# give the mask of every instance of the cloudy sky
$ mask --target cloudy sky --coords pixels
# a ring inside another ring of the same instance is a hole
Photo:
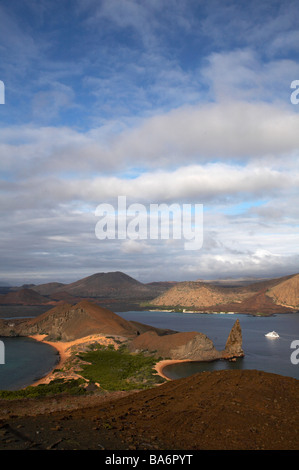
[[[274,277],[299,272],[299,105],[291,97],[298,96],[290,84],[299,78],[299,1],[172,0],[0,0],[0,80],[5,84],[5,104],[0,104],[0,146],[1,164],[0,283],[20,284],[24,282],[73,281],[96,272],[123,271],[141,281],[214,279],[222,277]],[[120,238],[99,240],[95,230],[99,217],[96,211],[99,204],[109,204],[117,209],[118,196],[126,196],[128,204],[138,203],[147,208],[154,204],[203,204],[203,243],[200,250],[185,250],[183,239]]]

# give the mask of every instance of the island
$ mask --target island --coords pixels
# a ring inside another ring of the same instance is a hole
[[[0,337],[6,337],[29,336],[39,341],[47,342],[58,350],[60,360],[54,370],[59,370],[60,374],[52,373],[41,379],[36,383],[48,383],[54,378],[60,377],[69,378],[80,377],[79,366],[75,372],[74,367],[63,368],[69,358],[81,352],[85,352],[98,346],[107,347],[118,349],[125,346],[128,353],[132,355],[141,354],[152,357],[162,364],[170,364],[160,361],[199,361],[230,360],[237,357],[244,357],[242,346],[242,334],[239,319],[235,322],[226,342],[224,350],[218,351],[211,340],[205,334],[198,332],[179,332],[168,329],[161,329],[140,323],[126,320],[110,310],[99,306],[89,301],[82,301],[74,305],[63,303],[34,318],[26,319],[0,320]],[[155,365],[160,376],[165,378],[161,365]]]

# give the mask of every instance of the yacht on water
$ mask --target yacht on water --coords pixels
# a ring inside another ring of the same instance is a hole
[[[273,331],[271,332],[270,332],[264,335],[267,337],[272,338],[279,338],[279,334],[277,332]]]

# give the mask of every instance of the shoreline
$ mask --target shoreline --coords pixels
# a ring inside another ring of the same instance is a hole
[[[73,346],[78,346],[87,343],[96,341],[107,344],[111,344],[111,340],[102,335],[94,335],[85,337],[75,340],[67,342],[57,341],[58,342],[44,340],[47,335],[37,335],[39,334],[27,336],[37,341],[42,342],[51,346],[57,351],[58,356],[58,360],[54,367],[44,376],[34,381],[30,386],[36,386],[42,384],[47,384],[54,379],[54,370],[62,368],[71,356],[73,351],[71,350]],[[168,365],[177,364],[175,363],[193,362],[188,359],[181,359],[183,360],[175,359],[168,359],[159,361],[155,364],[154,369],[157,373],[160,376],[168,381],[172,381],[172,379],[166,376],[163,371]],[[65,377],[69,376],[70,377],[74,374],[71,370],[69,373],[65,372]]]
[[[54,373],[55,369],[61,369],[74,352],[73,347],[76,346],[91,344],[95,342],[102,344],[113,344],[117,347],[113,340],[102,335],[94,335],[88,336],[71,341],[49,341],[45,340],[47,335],[37,335],[29,335],[28,337],[40,342],[42,342],[51,346],[57,351],[58,359],[55,365],[45,376],[41,377],[29,385],[32,386],[36,386],[42,384],[47,384],[55,378]],[[173,380],[164,373],[164,369],[169,365],[190,362],[202,362],[200,361],[195,361],[188,359],[162,359],[154,365],[153,369],[157,372],[158,375],[168,381],[172,381]],[[74,378],[74,376],[80,376],[80,374],[76,374],[71,368],[69,371],[63,371],[63,378]]]
[[[50,382],[53,377],[54,371],[55,369],[60,368],[65,364],[66,360],[70,357],[70,353],[66,353],[67,348],[66,343],[54,342],[43,340],[48,335],[31,335],[27,337],[34,339],[39,342],[52,346],[57,352],[58,360],[53,368],[46,375],[35,381],[30,386],[36,386],[40,384],[45,384]]]
[[[154,368],[157,372],[157,374],[161,376],[163,378],[169,381],[170,381],[174,380],[170,378],[165,375],[163,371],[164,371],[165,367],[166,367],[169,365],[180,363],[189,362],[194,362],[187,359],[180,360],[178,359],[169,360],[171,359],[167,360],[162,360],[156,363],[154,367]]]
[[[114,341],[108,338],[103,335],[92,335],[80,338],[75,340],[69,341],[49,341],[45,340],[47,335],[41,335],[38,334],[34,335],[29,335],[28,337],[40,342],[47,344],[51,346],[57,351],[58,355],[58,361],[52,369],[44,376],[34,381],[30,386],[36,386],[42,384],[47,384],[54,379],[54,369],[60,369],[63,367],[74,351],[71,349],[75,346],[78,346],[90,343],[98,342],[101,344],[114,344]],[[74,371],[70,370],[63,373],[65,378],[70,377],[68,378],[74,377]]]

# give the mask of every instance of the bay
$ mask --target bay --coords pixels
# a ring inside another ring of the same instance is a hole
[[[5,363],[0,365],[0,390],[17,390],[30,385],[37,380],[44,376],[54,368],[59,358],[57,351],[52,346],[36,341],[33,338],[21,337],[14,338],[2,337],[0,339],[4,344],[5,356]]]
[[[224,349],[227,338],[232,327],[236,320],[239,319],[242,330],[244,357],[239,359],[235,362],[223,361],[216,361],[205,363],[198,362],[175,364],[167,367],[164,371],[169,378],[175,379],[189,376],[195,373],[207,370],[232,369],[255,369],[292,377],[299,379],[299,365],[291,363],[291,355],[294,350],[290,347],[292,342],[299,339],[299,313],[287,314],[280,314],[267,317],[262,317],[240,314],[200,314],[158,311],[131,311],[127,312],[117,312],[120,316],[128,320],[141,322],[159,328],[166,328],[178,331],[196,331],[206,334],[213,342],[218,350]],[[45,375],[53,369],[58,360],[57,351],[49,345],[38,342],[30,338],[0,338],[5,344],[5,364],[0,364],[0,390],[15,390],[26,387]],[[266,333],[274,330],[281,336],[277,339],[269,339],[265,337]]]
[[[292,364],[291,355],[294,351],[291,347],[291,343],[295,340],[299,340],[299,313],[285,314],[279,314],[266,317],[241,314],[201,314],[158,311],[150,312],[131,312],[118,313],[124,318],[133,321],[137,321],[160,328],[168,328],[177,331],[196,331],[206,334],[213,342],[216,348],[220,350],[224,349],[227,338],[235,321],[239,319],[242,331],[244,358],[240,358],[235,362],[223,361],[183,363],[167,366],[163,371],[168,377],[173,379],[185,377],[204,370],[232,369],[231,368],[260,370],[299,379],[299,364]],[[267,332],[275,330],[279,335],[279,339],[271,339],[264,337]]]

